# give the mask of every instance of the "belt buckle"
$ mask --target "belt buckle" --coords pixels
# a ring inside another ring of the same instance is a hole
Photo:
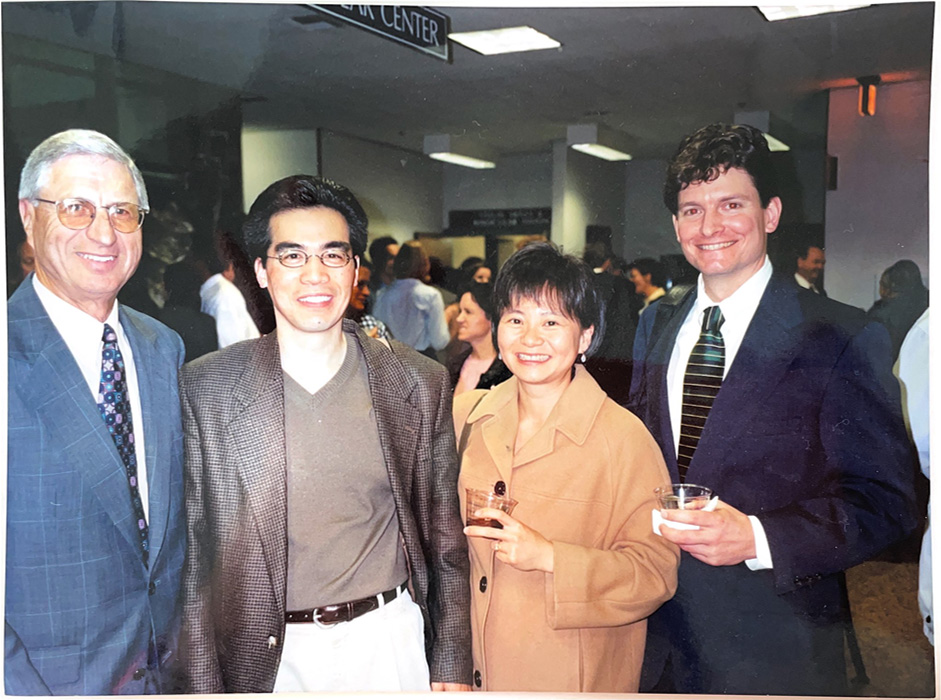
[[[329,629],[344,621],[348,622],[353,619],[353,614],[352,603],[329,605],[314,609],[312,616],[312,620],[316,626],[322,629]],[[324,611],[334,612],[346,607],[348,620],[339,620],[335,622],[323,622],[319,619]]]

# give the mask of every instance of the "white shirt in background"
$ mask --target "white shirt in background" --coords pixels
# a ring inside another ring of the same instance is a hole
[[[200,289],[201,311],[215,318],[220,349],[236,342],[259,337],[260,333],[247,309],[245,300],[238,288],[221,273],[217,273],[204,282]]]

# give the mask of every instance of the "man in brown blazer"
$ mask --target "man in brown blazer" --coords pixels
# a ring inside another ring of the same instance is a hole
[[[367,237],[367,216],[347,188],[317,177],[297,175],[273,183],[254,202],[242,232],[246,251],[254,262],[258,283],[270,293],[276,314],[276,331],[268,336],[238,343],[184,366],[181,377],[186,463],[186,499],[189,539],[184,575],[184,627],[181,652],[185,690],[199,693],[360,690],[469,690],[471,672],[467,549],[460,518],[456,485],[458,468],[445,369],[403,345],[370,339],[352,322],[343,320]]]

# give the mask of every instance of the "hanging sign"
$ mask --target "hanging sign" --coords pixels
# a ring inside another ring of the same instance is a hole
[[[450,46],[448,35],[450,31],[450,17],[428,7],[391,5],[348,4],[328,5],[307,4],[311,8],[410,47],[445,61],[451,62]]]

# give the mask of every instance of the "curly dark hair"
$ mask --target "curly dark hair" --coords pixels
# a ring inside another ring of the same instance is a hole
[[[359,202],[349,189],[328,179],[310,175],[298,174],[281,179],[268,186],[254,201],[242,228],[242,238],[245,251],[251,261],[265,256],[271,243],[270,220],[274,215],[287,210],[323,207],[335,210],[343,216],[348,226],[352,254],[361,257],[365,251],[368,235],[368,218]]]
[[[667,168],[663,194],[664,203],[674,216],[678,213],[678,193],[693,183],[713,181],[727,169],[738,168],[745,170],[751,177],[759,195],[762,207],[767,207],[771,199],[778,195],[778,183],[767,142],[760,130],[752,126],[715,123],[704,127],[685,137],[679,145]]]
[[[566,316],[578,322],[582,329],[594,326],[593,338],[586,354],[591,356],[600,346],[604,336],[604,301],[597,287],[595,275],[585,262],[573,256],[564,254],[549,242],[535,242],[527,245],[512,255],[498,272],[494,287],[495,330],[503,313],[519,299],[531,299],[555,306]]]

